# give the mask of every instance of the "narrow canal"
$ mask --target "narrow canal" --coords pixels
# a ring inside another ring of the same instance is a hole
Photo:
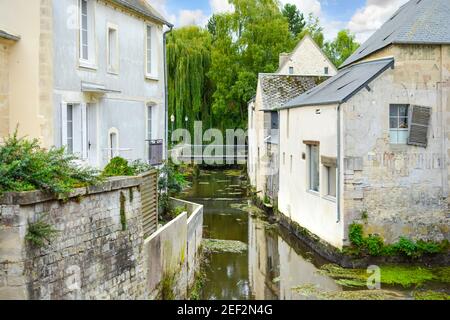
[[[301,300],[319,298],[315,291],[317,287],[322,292],[329,292],[338,297],[340,293],[356,292],[354,288],[339,285],[335,279],[320,272],[320,268],[328,263],[295,238],[285,229],[262,219],[259,210],[252,206],[247,195],[247,184],[244,174],[238,170],[212,171],[201,170],[193,179],[191,188],[184,194],[184,198],[204,205],[204,238],[239,241],[247,245],[247,249],[237,253],[220,252],[209,255],[206,267],[206,281],[200,298],[207,300],[217,300],[290,299]],[[412,291],[397,287],[389,287],[388,298],[412,299]],[[437,285],[448,293],[448,283]]]

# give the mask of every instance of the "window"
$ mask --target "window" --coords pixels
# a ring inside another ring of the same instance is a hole
[[[286,154],[284,152],[283,154],[283,165],[285,165],[286,158]]]
[[[324,70],[324,72],[327,76],[329,73],[329,67],[325,67]]]
[[[66,138],[67,151],[69,154],[73,154],[74,150],[73,137],[74,137],[73,124],[73,105],[69,104],[68,106],[67,104],[67,119],[66,123],[67,131],[67,140]]]
[[[80,61],[80,65],[86,67],[93,67],[95,64],[95,45],[94,22],[94,1],[83,0],[79,0],[80,16],[80,33],[79,38],[80,48],[79,53]]]
[[[407,144],[408,140],[409,131],[408,110],[408,105],[390,105],[390,144]]]
[[[287,112],[286,131],[287,138],[289,138],[290,124],[290,111],[288,108]]]
[[[110,160],[115,157],[120,156],[119,143],[119,133],[117,129],[115,128],[111,128],[110,130],[109,128],[108,136],[109,140],[108,141],[109,152],[108,157],[109,155]]]
[[[331,197],[336,197],[336,167],[332,166],[325,166],[327,178],[327,195]]]
[[[154,29],[152,26],[148,25],[146,27],[146,76],[152,78],[156,78],[157,76],[156,60],[154,36]]]
[[[289,67],[289,74],[292,74],[290,75],[294,74],[294,67]]]
[[[319,146],[317,145],[308,145],[308,156],[309,178],[309,190],[316,192],[319,192],[320,183],[319,180]]]
[[[108,68],[108,72],[113,73],[118,73],[119,65],[119,56],[118,35],[118,31],[116,26],[108,26],[107,37],[107,56]]]
[[[291,154],[290,159],[290,171],[292,174],[293,164],[293,157]]]

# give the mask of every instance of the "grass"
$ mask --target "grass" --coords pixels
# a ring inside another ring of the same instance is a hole
[[[429,291],[417,291],[415,292],[414,293],[414,299],[417,300],[434,300],[432,301],[441,300],[450,300],[450,295],[447,295],[449,294],[443,292]]]
[[[426,268],[415,266],[381,266],[381,283],[386,285],[395,286],[401,286],[405,288],[415,287],[419,287],[429,282],[450,283],[450,267],[430,268]],[[335,279],[336,283],[349,287],[365,287],[369,276],[365,269],[346,269],[333,264],[328,264],[321,268],[320,273]]]
[[[55,229],[48,223],[44,222],[45,215],[40,218],[40,219],[33,223],[29,223],[27,233],[25,238],[32,246],[40,248],[46,244],[51,243],[53,239],[58,233],[59,231]]]

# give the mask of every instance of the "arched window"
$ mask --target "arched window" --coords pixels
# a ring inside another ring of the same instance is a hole
[[[111,128],[110,130],[109,128],[108,139],[108,144],[109,156],[110,160],[115,157],[120,156],[119,151],[119,131],[115,128]]]

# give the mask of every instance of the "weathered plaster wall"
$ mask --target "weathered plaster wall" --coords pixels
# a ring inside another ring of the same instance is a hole
[[[309,36],[305,36],[301,43],[296,47],[294,51],[287,60],[286,64],[277,72],[280,74],[289,74],[289,68],[294,67],[294,74],[300,75],[317,76],[333,76],[337,73],[337,69],[335,67],[315,43],[313,39]],[[325,67],[328,67],[329,73],[325,75]]]
[[[395,70],[389,70],[369,85],[372,91],[363,90],[342,107],[344,115],[343,127],[344,167],[344,210],[347,235],[348,225],[356,219],[360,219],[363,212],[368,214],[366,232],[380,234],[389,242],[397,241],[400,236],[433,240],[449,239],[448,194],[448,132],[447,125],[450,111],[448,98],[449,60],[450,54],[447,47],[435,46],[397,46],[386,50],[386,54],[395,56]],[[427,148],[390,144],[389,135],[389,104],[413,104],[432,107],[431,124],[429,130],[429,143]]]
[[[8,135],[10,131],[9,128],[9,54],[8,43],[0,41],[0,97],[0,140]]]
[[[336,135],[337,119],[336,106],[323,106],[321,107],[303,107],[280,111],[280,185],[278,201],[278,208],[283,214],[318,236],[336,247],[342,247],[343,231],[343,221],[337,222],[337,216],[336,199],[327,196],[324,164],[320,163],[320,193],[309,191],[308,153],[307,146],[303,141],[316,141],[320,143],[320,156],[336,158],[337,154],[336,144],[337,140]]]
[[[142,299],[146,297],[144,259],[140,192],[138,188],[140,181],[137,177],[113,181],[91,189],[86,194],[86,189],[77,189],[68,201],[55,200],[38,192],[19,194],[18,198],[7,199],[2,203],[15,203],[0,206],[0,299]],[[34,247],[25,239],[29,223],[38,219],[42,219],[59,231],[52,243],[41,248]],[[127,228],[123,231],[121,221],[121,194],[125,201],[123,202]]]

